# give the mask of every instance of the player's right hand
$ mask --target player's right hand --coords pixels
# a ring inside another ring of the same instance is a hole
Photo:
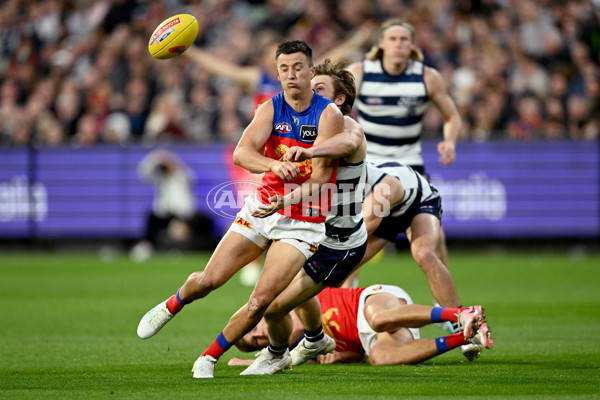
[[[273,162],[270,166],[270,172],[272,172],[285,181],[293,181],[297,177],[300,172],[300,169],[298,165],[290,161],[285,161],[281,162]]]

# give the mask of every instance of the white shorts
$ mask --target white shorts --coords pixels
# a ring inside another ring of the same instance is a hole
[[[375,344],[378,333],[371,328],[366,319],[364,313],[365,302],[368,296],[380,293],[389,293],[397,297],[405,300],[409,304],[413,304],[411,297],[400,287],[389,285],[373,285],[366,288],[361,294],[359,301],[359,305],[357,317],[357,326],[360,340],[363,348],[366,354],[370,355],[370,348]],[[419,328],[408,328],[412,334],[413,338],[416,340],[420,338]]]
[[[307,259],[311,257],[318,248],[319,243],[325,237],[325,227],[324,223],[315,223],[297,220],[277,213],[275,213],[265,218],[258,218],[251,215],[257,208],[260,203],[254,195],[250,195],[245,198],[245,203],[243,207],[237,215],[235,221],[228,230],[242,234],[261,248],[265,249],[272,240],[279,240],[293,246],[299,250]]]

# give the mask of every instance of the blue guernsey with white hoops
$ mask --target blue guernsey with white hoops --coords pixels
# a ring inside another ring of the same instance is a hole
[[[358,111],[358,121],[363,128],[368,144],[367,161],[382,160],[400,160],[403,164],[412,165],[423,165],[423,160],[421,154],[421,144],[422,118],[428,104],[429,99],[424,80],[424,64],[418,61],[409,60],[405,71],[400,75],[390,75],[383,68],[381,60],[363,60],[363,75],[358,97],[356,103]]]
[[[321,244],[330,248],[339,250],[356,248],[365,242],[367,238],[367,232],[363,222],[362,205],[366,184],[366,165],[364,161],[357,163],[349,163],[343,157],[339,163],[336,174],[336,190],[332,198],[331,203],[330,210],[326,220],[326,236]]]

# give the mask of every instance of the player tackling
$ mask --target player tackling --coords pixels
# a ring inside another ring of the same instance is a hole
[[[246,197],[244,206],[214,252],[204,270],[192,273],[177,293],[145,314],[138,326],[138,335],[142,338],[152,337],[187,304],[204,297],[227,282],[237,271],[256,258],[268,248],[262,272],[247,303],[233,315],[221,333],[196,361],[192,369],[194,378],[214,378],[214,364],[232,345],[257,324],[275,297],[285,289],[306,261],[316,250],[325,233],[324,221],[329,207],[329,198],[318,193],[323,186],[334,181],[337,160],[321,158],[299,163],[280,160],[290,146],[309,147],[344,131],[344,119],[342,114],[332,101],[313,92],[310,86],[314,71],[311,48],[303,41],[282,42],[277,48],[276,59],[278,77],[284,91],[259,107],[253,119],[244,132],[234,152],[234,163],[253,173],[266,173],[256,194]],[[320,201],[310,203],[309,198],[316,194]],[[288,184],[294,184],[295,189],[289,191]]]

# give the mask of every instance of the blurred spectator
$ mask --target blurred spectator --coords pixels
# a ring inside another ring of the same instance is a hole
[[[155,100],[147,120],[143,137],[143,140],[150,143],[159,142],[164,142],[183,141],[186,139],[185,132],[186,107],[184,100],[178,91],[169,91],[160,94]]]
[[[130,250],[130,256],[134,261],[141,262],[148,258],[154,251],[174,248],[198,250],[212,248],[217,244],[212,232],[212,221],[198,212],[196,208],[196,201],[193,189],[194,173],[175,153],[165,150],[154,150],[145,156],[138,165],[138,172],[141,178],[155,187],[154,199],[152,205],[152,210],[148,215],[145,237]]]
[[[566,115],[564,107],[564,103],[560,97],[547,97],[544,102],[544,107],[545,111],[544,116],[544,125],[542,130],[545,139],[552,140],[561,140],[567,138],[566,129]]]
[[[198,142],[207,142],[216,140],[214,133],[214,124],[216,116],[217,103],[208,86],[202,82],[198,82],[191,87],[189,94],[189,114],[187,120],[186,129],[191,140]]]
[[[511,139],[522,140],[527,140],[538,139],[543,122],[540,103],[537,97],[531,94],[526,94],[517,100],[516,104],[517,114],[510,122],[508,127],[508,131]]]
[[[73,138],[72,143],[75,147],[88,147],[93,145],[99,142],[99,133],[96,127],[96,119],[94,115],[88,114],[83,114],[77,122],[77,127],[76,132]]]
[[[129,143],[131,136],[131,125],[128,116],[122,112],[114,112],[108,115],[104,128],[101,134],[102,141],[106,143],[123,145]]]
[[[441,71],[465,121],[460,140],[510,140],[514,137],[507,129],[509,120],[519,127],[524,112],[518,109],[523,97],[536,98],[547,134],[517,135],[520,139],[541,139],[596,140],[600,106],[598,83],[600,72],[600,3],[596,1],[486,0],[450,2],[446,0],[415,2],[350,0],[289,2],[284,0],[164,1],[121,0],[85,1],[53,0],[34,1],[6,0],[0,8],[0,143],[4,145],[28,144],[45,145],[47,132],[48,111],[61,126],[51,141],[88,145],[109,139],[103,137],[108,116],[118,111],[128,115],[131,143],[143,140],[234,141],[240,124],[247,124],[256,105],[273,94],[266,86],[277,84],[271,45],[281,38],[306,39],[314,49],[315,61],[347,45],[355,46],[347,61],[352,62],[377,40],[362,21],[370,21],[376,26],[391,16],[401,16],[416,26],[415,44],[424,51],[425,63]],[[200,26],[196,47],[230,63],[262,74],[235,73],[214,79],[223,68],[219,65],[210,74],[186,57],[166,61],[153,59],[147,52],[147,39],[157,25],[168,16],[184,12],[195,14]],[[424,117],[424,136],[440,128],[439,117],[429,112]],[[77,128],[82,115],[88,116],[81,125],[90,126],[90,117],[94,119],[96,136]],[[245,90],[232,100],[230,83],[241,85]],[[237,101],[235,109],[220,110],[220,104]],[[561,101],[565,122],[558,117]],[[256,83],[266,77],[263,87]]]

